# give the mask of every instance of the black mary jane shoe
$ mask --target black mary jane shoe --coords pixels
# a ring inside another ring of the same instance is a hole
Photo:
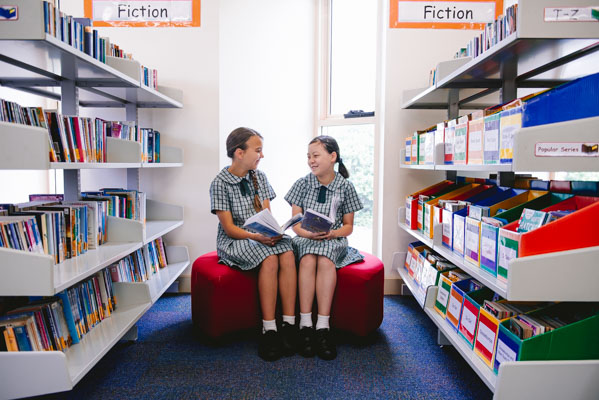
[[[321,359],[326,360],[332,360],[336,358],[337,354],[336,346],[330,329],[317,329],[315,335],[315,341],[316,353]]]
[[[286,322],[282,322],[281,329],[281,333],[282,351],[283,355],[288,356],[292,356],[297,352],[298,342],[298,333],[296,325],[292,325]]]
[[[314,335],[314,327],[304,327],[299,330],[299,339],[298,352],[301,356],[309,358],[315,356]]]
[[[281,357],[282,353],[282,347],[281,340],[280,336],[278,332],[273,330],[269,330],[261,334],[259,341],[258,353],[261,358],[266,361],[276,361]]]

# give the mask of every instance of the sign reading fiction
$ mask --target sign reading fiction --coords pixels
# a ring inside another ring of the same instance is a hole
[[[436,29],[467,29],[482,30],[487,23],[491,23],[501,14],[503,7],[503,0],[472,0],[450,1],[424,0],[390,0],[390,28],[413,28]]]
[[[85,17],[93,19],[93,26],[145,27],[195,27],[200,26],[200,0],[85,0]]]

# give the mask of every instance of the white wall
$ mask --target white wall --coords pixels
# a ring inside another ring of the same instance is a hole
[[[417,190],[444,179],[444,173],[405,169],[399,169],[399,154],[405,143],[405,137],[411,135],[415,130],[425,128],[445,119],[447,115],[445,111],[423,110],[401,110],[403,90],[427,87],[429,70],[435,67],[438,62],[451,59],[458,48],[462,47],[478,32],[469,30],[388,29],[388,4],[385,0],[386,13],[383,19],[387,24],[385,30],[386,54],[384,83],[385,87],[384,108],[384,131],[382,149],[383,164],[382,195],[382,208],[381,212],[382,228],[381,248],[385,271],[386,279],[400,278],[397,272],[392,270],[392,257],[394,252],[405,252],[413,238],[398,227],[398,207],[404,206],[405,196]],[[396,291],[387,281],[386,292],[390,293]]]
[[[313,134],[314,112],[316,1],[297,0],[293,1],[265,0],[248,1],[240,0],[221,1],[219,49],[220,53],[220,95],[219,99],[220,167],[230,165],[230,160],[226,155],[225,139],[233,129],[243,126],[255,129],[264,136],[264,157],[259,167],[266,174],[277,195],[272,204],[272,211],[281,224],[291,216],[291,207],[282,199],[295,180],[309,172],[306,161],[307,145]],[[216,226],[216,216],[212,222]]]

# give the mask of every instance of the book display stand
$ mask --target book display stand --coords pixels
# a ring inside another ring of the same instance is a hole
[[[19,6],[19,20],[0,24],[0,85],[60,101],[62,115],[78,115],[79,107],[101,107],[124,108],[127,121],[137,121],[137,108],[181,108],[182,93],[177,90],[160,87],[156,90],[144,85],[140,75],[140,64],[133,60],[108,57],[105,64],[44,32],[44,14],[41,0],[16,0],[10,4]],[[0,398],[26,397],[69,390],[120,340],[136,340],[137,334],[136,323],[190,264],[187,247],[167,246],[166,251],[169,264],[155,273],[145,282],[113,282],[118,307],[76,344],[64,351],[0,352]],[[0,247],[0,296],[51,296],[80,282],[97,272],[125,257],[183,224],[183,207],[147,199],[146,204],[146,221],[107,217],[107,243],[57,265],[50,256]],[[0,170],[64,170],[64,201],[77,201],[81,193],[81,169],[126,169],[127,189],[140,190],[140,174],[143,169],[178,167],[183,166],[183,151],[179,148],[162,146],[160,163],[143,163],[141,143],[107,137],[107,163],[49,162],[48,133],[46,129],[0,121]]]
[[[440,79],[430,88],[405,91],[402,109],[448,109],[448,119],[458,118],[460,109],[480,109],[516,99],[518,88],[551,88],[567,81],[554,77],[559,75],[559,68],[594,53],[599,49],[599,25],[595,22],[548,22],[543,19],[544,8],[564,6],[558,1],[520,0],[518,4],[517,31],[485,52]],[[404,267],[406,252],[396,252],[393,258],[393,268],[399,272],[406,290],[413,294],[426,313],[437,326],[439,345],[452,344],[494,394],[495,400],[527,397],[583,399],[595,397],[599,390],[599,360],[532,361],[502,362],[497,374],[477,356],[473,350],[448,322],[433,309],[439,286],[420,287]],[[432,239],[406,225],[406,207],[400,207],[398,211],[398,223],[401,228],[480,282],[507,300],[528,301],[599,301],[597,260],[599,256],[599,247],[591,247],[516,258],[510,262],[508,280],[501,280],[483,269],[472,265],[442,245],[442,225],[434,226]],[[445,165],[443,158],[443,144],[436,144],[434,164],[422,165],[405,164],[405,149],[400,153],[400,168],[447,171],[447,179],[455,179],[457,171],[474,172],[497,172],[500,186],[508,186],[514,182],[514,172],[567,171],[599,171],[599,157],[535,157],[535,142],[597,142],[596,128],[599,118],[594,117],[519,129],[514,135],[514,154],[512,164],[482,165]],[[577,6],[592,6],[591,2],[583,2]]]

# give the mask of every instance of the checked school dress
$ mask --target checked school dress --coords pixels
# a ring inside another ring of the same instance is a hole
[[[241,228],[246,220],[257,213],[252,205],[255,191],[249,172],[245,177],[238,177],[229,172],[226,166],[216,177],[211,184],[210,190],[211,206],[211,211],[214,215],[219,210],[231,212],[234,224]],[[271,247],[250,239],[233,239],[226,234],[223,228],[219,222],[217,238],[217,254],[223,263],[230,266],[236,266],[243,270],[249,270],[259,266],[261,262],[269,256],[292,251],[291,239],[285,235],[275,246]],[[266,199],[273,200],[276,195],[263,172],[255,170],[258,183],[258,196],[262,202]]]
[[[361,210],[363,206],[352,183],[336,172],[334,180],[328,185],[321,185],[315,175],[311,173],[304,177],[297,180],[284,198],[289,204],[300,206],[302,210],[311,209],[325,215],[329,215],[332,199],[335,194],[339,196],[340,203],[337,209],[333,230],[341,227],[343,215]],[[348,241],[346,237],[342,237],[329,240],[314,240],[297,236],[292,241],[297,260],[308,254],[322,255],[330,259],[336,264],[336,268],[340,268],[363,259],[362,255],[355,249],[348,246]],[[325,198],[318,199],[322,188],[327,188],[322,190],[325,194]]]

